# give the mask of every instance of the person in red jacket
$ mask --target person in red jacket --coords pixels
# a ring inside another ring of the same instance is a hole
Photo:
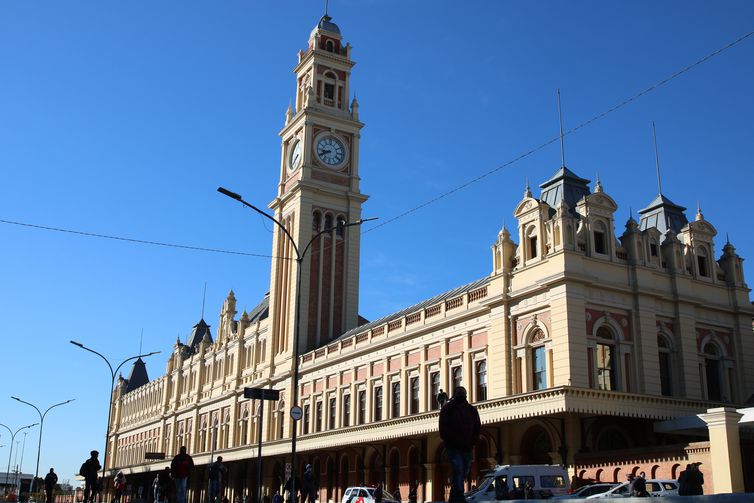
[[[186,503],[186,495],[188,483],[188,478],[194,466],[193,458],[187,454],[187,450],[185,446],[181,446],[179,452],[172,460],[170,469],[172,478],[175,480],[176,492],[176,497],[177,503]]]
[[[441,409],[439,417],[440,435],[444,443],[447,456],[452,468],[452,482],[449,503],[464,503],[464,480],[468,475],[471,463],[473,449],[479,438],[481,426],[479,415],[476,408],[467,401],[467,392],[465,388],[458,386],[453,392],[453,397]]]

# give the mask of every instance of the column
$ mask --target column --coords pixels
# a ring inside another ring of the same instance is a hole
[[[711,465],[706,473],[711,474],[714,465],[714,473],[713,477],[715,493],[744,493],[744,486],[738,422],[743,415],[730,406],[720,408],[708,409],[707,413],[698,415],[707,425],[709,433]]]

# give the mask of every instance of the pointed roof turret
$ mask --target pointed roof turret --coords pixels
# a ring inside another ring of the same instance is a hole
[[[554,175],[540,186],[542,190],[540,200],[546,203],[552,208],[556,208],[561,201],[565,201],[573,215],[576,215],[575,209],[579,200],[590,193],[588,186],[590,180],[582,178],[577,175],[568,168],[563,166],[556,171]]]
[[[136,389],[148,383],[149,379],[144,361],[139,357],[134,363],[132,367],[131,372],[127,380],[126,388],[125,392],[127,393]]]
[[[647,207],[639,211],[640,217],[640,230],[644,231],[655,226],[663,236],[667,230],[671,229],[677,234],[688,222],[684,212],[686,208],[678,205],[662,194],[659,194]]]
[[[210,342],[212,342],[212,338],[210,330],[210,326],[202,318],[193,328],[191,335],[189,337],[187,345],[193,348],[195,347],[205,339],[205,335],[208,337]]]

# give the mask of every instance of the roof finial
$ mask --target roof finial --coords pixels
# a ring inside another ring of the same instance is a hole
[[[204,316],[205,307],[206,295],[206,291],[207,283],[205,280],[204,288],[202,305],[201,318],[202,320]]]
[[[562,167],[566,166],[565,162],[564,147],[564,142],[563,123],[561,105],[561,95],[559,87],[557,91],[558,104],[558,108],[560,128],[560,135],[561,153]]]
[[[325,16],[328,16],[328,0],[325,0]]]
[[[661,185],[660,166],[658,148],[657,149],[656,132],[655,123],[656,122],[652,121],[653,134],[655,154],[656,160],[656,169],[658,188],[658,194],[662,195]]]
[[[599,178],[599,173],[596,173],[596,177],[595,190],[594,188],[595,193],[599,192],[603,192],[603,188]]]
[[[524,197],[532,197],[532,193],[531,193],[529,181],[528,177],[526,177],[526,185]]]
[[[700,202],[701,201],[697,200],[697,210],[695,218],[695,220],[703,220],[704,218],[701,208]]]
[[[729,235],[727,231],[726,232],[726,244],[730,245]]]

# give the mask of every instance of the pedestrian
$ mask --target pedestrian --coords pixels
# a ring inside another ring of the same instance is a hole
[[[400,492],[400,488],[398,487],[397,487],[393,490],[392,495],[393,497],[396,501],[401,502],[402,502],[402,496]]]
[[[172,459],[170,469],[171,475],[175,482],[176,496],[177,503],[186,503],[186,495],[188,483],[188,479],[194,466],[193,458],[188,454],[185,446],[181,446],[178,454]]]
[[[301,503],[306,503],[307,501],[310,503],[314,503],[314,497],[316,496],[317,488],[317,482],[314,478],[314,470],[312,469],[312,465],[307,465],[304,469],[304,480],[301,487]]]
[[[44,478],[46,498],[47,503],[54,503],[53,495],[55,486],[59,480],[52,467],[49,472]]]
[[[375,503],[382,503],[383,497],[383,491],[382,482],[379,482],[374,492],[374,499]]]
[[[436,398],[440,408],[442,408],[448,400],[448,394],[441,388],[440,388]]]
[[[688,482],[689,495],[703,495],[703,491],[704,477],[702,473],[699,469],[699,467],[702,463],[701,462],[691,463],[690,472],[687,474]]]
[[[630,495],[634,497],[648,497],[649,495],[646,489],[646,481],[644,472],[640,472],[639,476],[633,478],[633,482],[630,488]]]
[[[163,470],[157,473],[154,483],[154,498],[156,503],[167,502],[169,498],[170,474],[170,467],[166,466]]]
[[[92,450],[90,453],[90,458],[83,463],[80,468],[79,473],[85,480],[84,497],[84,503],[90,503],[94,502],[99,491],[98,484],[98,471],[102,468],[98,460],[98,451]]]
[[[417,480],[414,484],[410,485],[408,495],[408,502],[411,503],[417,503],[417,498],[418,498],[417,494],[418,490],[418,482]]]
[[[286,482],[284,486],[284,490],[286,493],[286,503],[299,503],[299,494],[302,494],[302,487],[301,480],[297,476],[294,480],[292,475]],[[295,494],[292,494],[292,486],[295,481]]]
[[[122,471],[119,471],[116,475],[114,479],[114,498],[113,502],[121,503],[121,499],[125,491],[126,487],[126,480],[124,475]]]
[[[524,487],[524,499],[528,500],[531,499],[535,499],[534,489],[532,483],[531,479],[527,479],[525,484]]]
[[[210,465],[209,472],[209,480],[210,502],[216,502],[221,490],[222,484],[227,474],[227,469],[222,462],[223,457],[218,456],[215,461]]]
[[[275,490],[274,495],[273,493],[272,503],[283,503],[283,499],[278,490]]]
[[[681,471],[677,480],[678,484],[678,496],[685,496],[690,495],[689,484],[689,474],[691,470],[691,464],[687,464],[685,470]]]
[[[509,489],[507,480],[507,476],[504,475],[496,478],[494,483],[495,495],[495,500],[507,500],[509,497]]]
[[[442,407],[439,417],[439,423],[440,435],[444,443],[447,456],[452,468],[452,482],[449,503],[465,503],[464,492],[464,482],[469,473],[472,457],[472,451],[479,438],[481,427],[480,419],[477,409],[467,401],[467,393],[465,387],[459,386],[453,391],[453,398]]]

